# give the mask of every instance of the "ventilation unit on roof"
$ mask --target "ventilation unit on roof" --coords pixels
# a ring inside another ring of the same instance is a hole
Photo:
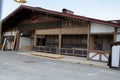
[[[70,10],[63,8],[62,11],[63,13],[68,14],[74,14],[74,12]]]

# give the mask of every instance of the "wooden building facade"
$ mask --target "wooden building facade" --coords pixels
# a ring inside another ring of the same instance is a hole
[[[109,22],[101,20],[74,15],[72,11],[65,9],[63,9],[63,12],[58,12],[41,8],[37,7],[33,7],[27,6],[22,5],[5,18],[2,22],[2,31],[3,39],[2,37],[3,43],[3,50],[32,50],[36,51],[52,53],[59,54],[70,55],[81,56],[85,56],[89,59],[95,60],[106,61],[108,60],[108,56],[110,49],[110,44],[113,42],[120,41],[120,25],[116,23]]]

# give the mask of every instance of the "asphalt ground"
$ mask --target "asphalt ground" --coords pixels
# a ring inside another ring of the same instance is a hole
[[[120,71],[116,70],[114,70],[107,68],[99,67],[95,66],[91,66],[82,64],[78,64],[65,61],[58,60],[49,58],[39,57],[30,56],[18,54],[16,54],[20,52],[5,51],[5,52],[0,51],[0,80],[119,80],[120,78]]]

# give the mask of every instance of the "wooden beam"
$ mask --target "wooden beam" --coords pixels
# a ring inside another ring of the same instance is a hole
[[[60,31],[59,38],[59,43],[58,52],[60,55],[61,43],[62,45],[62,40],[61,29]]]
[[[89,54],[90,46],[90,22],[88,25],[88,33],[87,37],[88,35],[87,40],[87,50],[88,54],[87,55],[87,60],[89,58]]]
[[[36,45],[37,40],[36,42],[37,38],[36,40],[37,36],[36,38],[37,35],[36,34],[36,29],[35,31],[34,38],[34,48]]]
[[[91,59],[100,54],[97,53],[92,56],[87,59]]]
[[[112,41],[116,42],[117,34],[116,36],[117,32],[117,28],[115,26],[114,38],[114,40]]]
[[[13,46],[12,52],[13,51],[15,50],[15,46],[17,35],[17,31],[15,31],[16,33],[14,37]]]

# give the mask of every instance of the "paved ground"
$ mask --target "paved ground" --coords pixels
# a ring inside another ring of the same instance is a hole
[[[26,55],[30,56],[39,57],[43,57],[44,55],[44,58],[52,58],[58,60],[69,62],[81,64],[83,64],[95,66],[107,68],[110,68],[107,66],[107,62],[103,62],[97,61],[87,60],[87,58],[85,57],[69,56],[65,55],[60,55],[47,53],[41,52],[36,52],[30,51],[32,52],[18,52],[18,54]],[[34,54],[36,55],[33,55]]]
[[[77,64],[63,61],[59,60],[50,59],[39,57],[28,56],[19,54],[15,54],[19,52],[0,52],[0,80],[119,80],[120,78],[120,71],[110,69],[106,68],[98,67],[94,66],[90,66],[81,64]]]

